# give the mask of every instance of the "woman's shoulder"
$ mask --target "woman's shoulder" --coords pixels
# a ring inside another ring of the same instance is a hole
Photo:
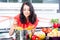
[[[15,20],[19,20],[20,14],[19,14],[14,17]]]
[[[19,14],[15,16],[14,19],[18,19],[20,16],[20,14]]]

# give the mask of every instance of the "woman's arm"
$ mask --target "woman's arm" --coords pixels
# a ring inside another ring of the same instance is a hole
[[[11,28],[10,27],[9,35],[12,36],[14,32],[15,28],[17,25],[17,23],[15,19]]]
[[[11,37],[13,35],[14,31],[14,27],[13,25],[10,29],[9,34]]]

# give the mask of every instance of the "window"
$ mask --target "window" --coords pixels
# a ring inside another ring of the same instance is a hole
[[[0,0],[0,2],[7,2],[7,0]]]
[[[43,0],[43,3],[58,3],[58,0]]]
[[[14,2],[12,3],[17,2],[21,2],[19,3],[23,2],[28,1],[32,3],[58,3],[60,1],[58,0],[0,0],[0,2]]]
[[[0,2],[18,2],[18,0],[0,0]]]
[[[18,0],[9,0],[9,2],[18,2]]]
[[[22,2],[29,1],[27,2],[32,2],[29,0],[22,0]]]
[[[58,3],[59,0],[32,0],[32,3]]]
[[[42,0],[32,0],[32,3],[42,3],[44,1]]]

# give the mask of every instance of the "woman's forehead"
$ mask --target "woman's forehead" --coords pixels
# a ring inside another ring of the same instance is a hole
[[[24,8],[25,8],[29,9],[30,7],[28,5],[24,5],[23,9]]]

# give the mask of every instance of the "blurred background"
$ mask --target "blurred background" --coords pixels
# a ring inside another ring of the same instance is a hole
[[[37,26],[37,28],[42,27],[52,27],[52,25],[50,21],[52,20],[50,19],[59,19],[60,21],[60,0],[0,0],[0,38],[10,38],[11,36],[10,37],[8,33],[10,28],[13,23],[14,20],[13,17],[20,13],[20,9],[23,2],[27,1],[31,2],[34,8],[35,12],[36,13],[39,20],[40,20]],[[14,35],[12,36],[15,40],[15,32]],[[36,30],[37,30],[37,29],[36,28]]]

